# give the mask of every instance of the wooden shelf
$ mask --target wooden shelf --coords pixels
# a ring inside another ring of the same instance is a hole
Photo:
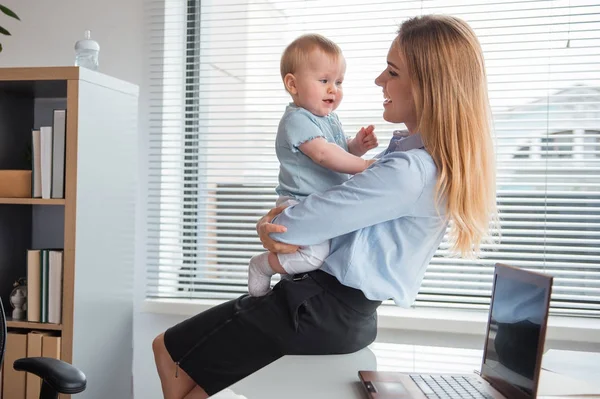
[[[62,324],[39,323],[35,322],[19,321],[13,321],[9,319],[7,321],[7,327],[12,328],[19,328],[37,330],[45,330],[62,331]]]
[[[30,198],[0,198],[0,204],[5,204],[38,205],[65,205],[65,199],[52,199]]]
[[[136,192],[130,188],[136,183],[137,158],[131,156],[130,149],[137,145],[138,86],[81,67],[62,67],[0,68],[0,159],[3,170],[27,170],[32,165],[24,156],[31,147],[33,127],[54,126],[53,109],[66,109],[64,173],[64,199],[20,198],[7,198],[0,192],[0,297],[8,300],[14,280],[26,276],[29,249],[63,248],[61,323],[57,324],[10,320],[5,324],[9,330],[22,334],[37,331],[59,337],[60,360],[77,365],[91,382],[110,380],[112,375],[132,373],[132,346],[102,332],[106,325],[119,325],[119,334],[131,335],[132,326],[121,321],[131,316],[131,300],[130,288],[133,284],[135,233],[135,207]],[[125,379],[99,387],[96,397],[123,398],[130,396],[131,388]],[[97,166],[103,162],[102,151],[109,151],[111,166],[101,173],[107,181],[113,181],[107,194],[107,187],[94,183],[98,176]],[[101,202],[103,206],[89,206],[90,202],[107,195],[118,200]],[[88,237],[103,243],[104,252],[86,243]],[[87,315],[102,309],[102,317],[75,317],[75,303],[78,314]],[[105,355],[100,360],[93,352],[100,347]],[[124,298],[125,302],[105,301],[107,297]],[[116,275],[124,284],[113,284]],[[73,339],[84,335],[90,339],[82,340]],[[70,399],[71,395],[61,395],[61,399]]]
[[[7,68],[2,68],[0,71],[0,81],[50,81],[76,79],[79,79],[79,67],[71,66],[66,66],[64,67],[29,67]]]

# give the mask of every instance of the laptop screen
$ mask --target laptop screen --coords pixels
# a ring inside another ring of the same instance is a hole
[[[544,343],[551,286],[551,277],[538,275],[532,277],[527,271],[515,269],[500,269],[496,267],[495,282],[490,311],[490,317],[481,374],[503,392],[508,388],[519,391],[519,397],[526,398],[535,397]]]

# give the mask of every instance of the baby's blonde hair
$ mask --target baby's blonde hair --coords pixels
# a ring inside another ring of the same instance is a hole
[[[280,73],[283,80],[287,74],[293,74],[297,72],[300,67],[307,64],[309,57],[314,50],[319,50],[328,55],[336,59],[342,57],[342,52],[340,47],[331,40],[319,34],[305,34],[296,39],[287,46],[282,55],[280,63]]]
[[[496,179],[494,149],[491,134],[491,119],[483,54],[477,37],[467,23],[457,17],[437,15],[427,15],[409,19],[402,24],[397,38],[401,52],[405,57],[417,112],[418,130],[422,135],[426,149],[431,155],[438,169],[437,193],[439,201],[444,203],[450,222],[449,240],[452,252],[467,257],[473,257],[479,254],[481,243],[492,236],[493,228],[497,226]]]

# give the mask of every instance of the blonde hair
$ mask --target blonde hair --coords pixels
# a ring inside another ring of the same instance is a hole
[[[328,55],[335,58],[342,58],[342,52],[340,47],[335,43],[329,39],[319,34],[305,34],[296,39],[287,46],[282,55],[280,63],[280,73],[283,80],[288,73],[295,74],[302,65],[306,65],[311,54],[315,50],[319,50]]]
[[[455,16],[427,15],[409,19],[402,24],[398,32],[399,49],[405,58],[411,82],[418,123],[417,129],[421,133],[426,148],[431,155],[438,169],[437,192],[438,204],[444,203],[450,223],[449,239],[451,252],[470,259],[479,255],[482,242],[492,238],[493,226],[497,227],[496,186],[494,149],[491,134],[491,119],[483,54],[477,37],[467,23]]]

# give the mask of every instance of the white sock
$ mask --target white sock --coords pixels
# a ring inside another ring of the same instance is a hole
[[[268,262],[268,258],[269,252],[265,252],[251,258],[249,265],[248,276],[248,291],[251,296],[264,296],[269,292],[270,288],[271,277],[275,274]]]

